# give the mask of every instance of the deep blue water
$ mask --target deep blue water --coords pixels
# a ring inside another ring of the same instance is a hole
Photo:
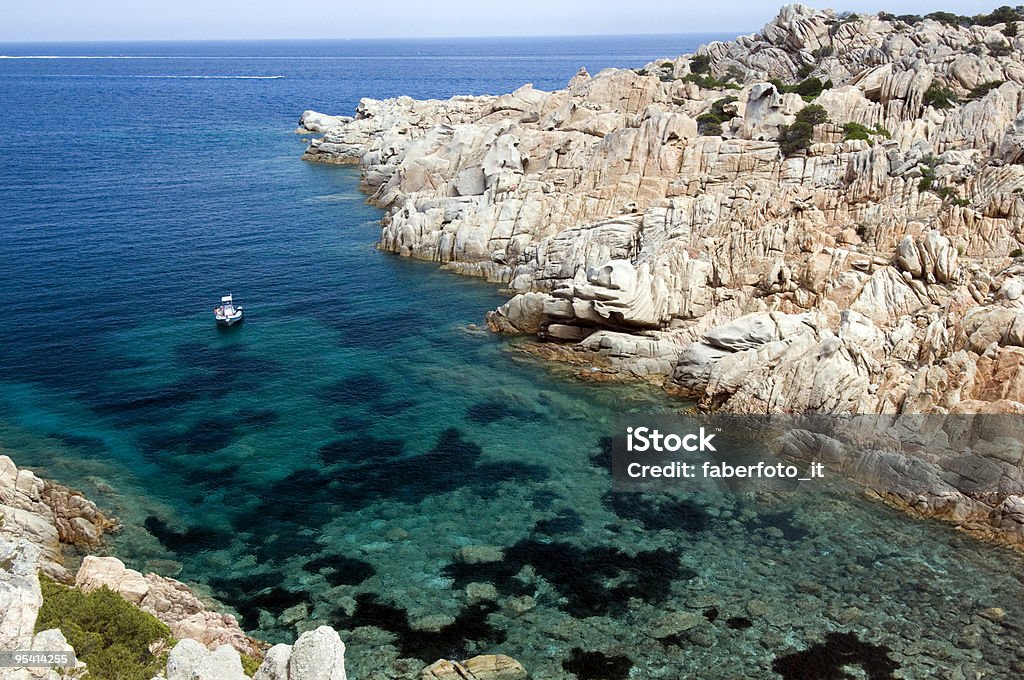
[[[179,577],[235,608],[248,631],[289,642],[299,627],[325,621],[343,629],[355,678],[400,656],[422,659],[496,649],[519,657],[542,678],[561,677],[589,652],[628,657],[642,677],[675,677],[729,659],[741,676],[769,677],[773,657],[820,642],[825,631],[851,632],[897,651],[922,635],[935,643],[922,654],[1004,671],[1003,637],[971,649],[956,645],[957,630],[932,624],[984,606],[1021,607],[1017,558],[857,500],[822,508],[794,498],[766,507],[738,498],[615,499],[600,455],[615,413],[671,407],[650,390],[581,384],[517,355],[506,341],[471,328],[502,301],[493,286],[375,251],[379,215],[357,191],[358,170],[307,164],[298,159],[305,144],[292,132],[303,109],[349,114],[362,96],[438,97],[511,91],[526,81],[546,89],[562,87],[580,67],[634,66],[693,50],[706,36],[508,40],[1,45],[0,71],[0,443],[16,460],[83,489],[125,523],[110,549],[136,567]],[[650,642],[650,622],[682,608],[704,613],[704,636]],[[229,290],[248,308],[248,320],[227,332],[213,326],[210,308]],[[463,547],[504,546],[505,566],[467,566],[454,557]],[[499,597],[475,602],[464,590],[472,582],[494,585]],[[535,606],[524,614],[509,609],[509,602],[528,596]],[[437,635],[423,619],[448,616]],[[771,613],[747,606],[751,598],[767,602]],[[854,607],[861,619],[832,615]]]

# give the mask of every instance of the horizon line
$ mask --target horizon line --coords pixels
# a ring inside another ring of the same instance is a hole
[[[749,35],[757,30],[736,32],[732,29],[678,32],[610,33],[565,34],[530,34],[399,36],[343,37],[289,37],[201,38],[128,38],[106,39],[46,39],[16,40],[0,39],[0,44],[82,44],[141,43],[214,43],[237,42],[339,42],[401,40],[472,40],[562,38],[647,37],[666,37],[731,34],[736,36]]]

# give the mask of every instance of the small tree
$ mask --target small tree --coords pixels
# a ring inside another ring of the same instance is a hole
[[[939,109],[948,109],[953,107],[959,100],[955,93],[949,88],[944,86],[937,82],[933,82],[925,92],[923,99],[924,105]]]
[[[711,67],[711,61],[709,55],[695,55],[690,61],[690,69],[692,73],[701,74],[710,73]]]
[[[813,130],[815,125],[828,122],[828,116],[826,110],[820,105],[813,104],[805,107],[798,112],[794,124],[780,127],[779,141],[780,151],[787,157],[808,149],[813,139]]]

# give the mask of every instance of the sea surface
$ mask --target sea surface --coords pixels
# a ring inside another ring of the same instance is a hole
[[[135,567],[179,578],[236,612],[245,630],[276,643],[323,622],[342,630],[352,679],[414,677],[429,660],[500,651],[518,658],[539,678],[835,678],[1008,677],[1021,674],[1024,563],[1017,554],[977,542],[939,523],[917,521],[859,497],[611,494],[607,438],[616,414],[680,408],[652,389],[585,384],[517,352],[514,343],[479,330],[484,314],[504,300],[494,286],[374,250],[380,215],[357,190],[358,170],[302,163],[303,140],[292,132],[303,109],[350,114],[362,97],[505,93],[528,81],[541,89],[561,88],[581,68],[638,67],[655,58],[688,52],[714,36],[488,40],[0,45],[0,177],[0,444],[18,463],[81,489],[123,523],[108,549]],[[211,308],[229,291],[246,307],[245,323],[226,331],[214,326]]]

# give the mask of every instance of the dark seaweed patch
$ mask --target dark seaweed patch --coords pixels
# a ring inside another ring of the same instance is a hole
[[[381,402],[374,407],[374,412],[378,415],[386,418],[396,416],[419,404],[415,400],[400,399],[400,400]]]
[[[182,475],[182,479],[188,486],[199,487],[210,490],[224,488],[233,486],[241,470],[241,465],[230,465],[222,468],[212,469],[197,469],[185,471]]]
[[[534,507],[539,510],[547,510],[551,508],[553,504],[559,497],[558,493],[550,489],[545,488],[541,488],[529,494],[529,498]]]
[[[580,529],[583,525],[583,521],[579,514],[574,510],[570,508],[559,510],[557,517],[538,521],[534,527],[534,533],[549,535],[562,535],[571,533]]]
[[[726,624],[728,628],[736,630],[743,630],[752,627],[752,622],[749,618],[743,617],[732,617],[726,620]]]
[[[179,383],[149,389],[123,390],[105,395],[97,395],[93,403],[93,410],[102,415],[114,416],[123,421],[147,423],[160,419],[161,415],[168,411],[176,410],[200,398],[202,395],[190,390],[188,385]]]
[[[537,573],[552,585],[566,601],[560,608],[578,618],[608,614],[613,615],[625,613],[630,598],[638,598],[651,603],[662,602],[668,594],[673,582],[692,579],[697,573],[681,566],[677,557],[663,548],[631,555],[611,546],[585,548],[562,542],[547,543],[534,540],[523,540],[505,550],[505,559],[498,563],[476,564],[452,563],[445,568],[444,573],[453,578],[458,588],[474,581],[492,582],[504,595],[522,594],[524,584],[515,577],[527,563],[533,566]]]
[[[265,610],[277,618],[287,609],[303,602],[311,602],[309,594],[303,591],[290,591],[281,586],[282,577],[278,573],[256,574],[234,578],[215,578],[209,582],[218,597],[235,608],[240,615],[243,628],[252,629],[259,626],[260,611]]]
[[[461,487],[469,487],[482,496],[495,493],[501,483],[514,480],[543,480],[547,472],[542,468],[514,462],[481,463],[482,448],[465,439],[459,430],[449,429],[442,433],[429,453],[413,456],[402,454],[399,440],[378,440],[371,437],[346,438],[327,445],[319,452],[324,463],[340,463],[328,469],[310,468],[295,470],[283,478],[266,484],[246,486],[247,501],[239,495],[239,505],[247,508],[231,517],[231,523],[237,532],[250,532],[257,528],[260,535],[293,533],[304,527],[316,526],[333,512],[362,508],[381,500],[414,504],[431,495],[446,493]],[[280,559],[304,553],[294,552],[286,545],[264,545],[261,553]],[[314,546],[304,554],[314,554],[323,548]]]
[[[252,492],[258,501],[255,511],[248,514],[240,525],[250,527],[259,526],[268,520],[275,521],[294,522],[300,525],[313,523],[311,518],[320,517],[332,500],[341,500],[343,495],[340,487],[340,483],[318,468],[302,468],[292,472],[285,477]]]
[[[690,500],[675,498],[667,494],[644,494],[607,492],[602,499],[603,504],[621,518],[639,521],[647,530],[659,530],[663,529],[685,531],[691,533],[699,533],[708,527],[710,520],[708,513],[699,505]]]
[[[321,573],[331,586],[350,585],[357,585],[375,575],[376,571],[370,563],[355,558],[351,558],[341,555],[326,555],[311,560],[305,563],[302,568],[309,573]]]
[[[426,631],[414,630],[409,623],[407,612],[392,605],[380,602],[375,594],[363,593],[356,596],[357,606],[352,616],[339,615],[333,623],[337,629],[350,629],[362,626],[373,626],[395,633],[402,656],[416,658],[428,663],[441,658],[465,658],[486,648],[504,642],[507,634],[487,622],[487,616],[498,608],[493,603],[472,605],[463,609],[457,616],[454,622],[436,631]]]
[[[148,516],[143,524],[146,530],[158,539],[165,548],[181,555],[190,555],[207,550],[221,548],[231,540],[232,535],[228,532],[206,527],[190,527],[180,532],[169,527],[166,522],[154,516]]]
[[[595,467],[610,471],[612,467],[613,443],[613,438],[609,436],[604,436],[599,439],[598,449],[590,458],[591,464]]]
[[[380,498],[415,503],[430,495],[441,494],[463,487],[470,487],[483,498],[493,493],[501,482],[515,480],[542,480],[547,472],[541,467],[512,462],[492,463],[480,461],[482,450],[480,446],[465,439],[461,430],[450,428],[442,432],[433,448],[423,455],[398,457],[377,461],[373,464],[338,471],[337,479],[344,489],[342,501],[353,507],[361,507]]]
[[[747,523],[748,528],[756,529],[775,528],[781,531],[785,540],[790,541],[800,541],[810,535],[810,531],[794,522],[794,513],[790,510],[771,513],[759,514]]]
[[[76,453],[92,456],[102,455],[106,452],[107,448],[103,439],[87,435],[82,435],[71,433],[50,433],[48,436],[58,441],[66,447],[76,449]]]
[[[141,443],[147,450],[147,455],[152,456],[164,453],[177,453],[190,455],[209,454],[225,448],[242,437],[244,432],[237,422],[230,419],[205,418],[194,423],[181,433],[162,431],[151,432],[143,437]]]
[[[302,530],[299,526],[284,523],[275,534],[263,538],[263,532],[269,527],[263,526],[260,531],[255,532],[247,543],[251,546],[258,563],[278,563],[296,556],[307,555],[322,548],[318,541],[316,534]]]
[[[466,420],[474,424],[485,425],[505,419],[512,419],[522,421],[531,421],[540,419],[540,415],[535,412],[525,408],[519,407],[497,400],[486,400],[475,404],[466,410]]]
[[[404,443],[397,439],[378,439],[368,435],[358,434],[351,437],[330,442],[319,449],[318,455],[322,463],[326,465],[333,465],[341,463],[347,463],[353,466],[361,466],[385,462],[399,456],[403,453]]]
[[[628,657],[620,655],[607,655],[598,651],[586,652],[579,648],[571,649],[570,658],[562,662],[562,666],[564,670],[575,675],[580,680],[625,680],[628,676],[633,664]]]
[[[776,658],[773,663],[772,669],[786,680],[846,680],[855,677],[844,669],[851,667],[859,667],[869,680],[893,680],[894,672],[901,666],[889,657],[890,650],[887,646],[875,645],[860,641],[855,634],[830,632],[826,635],[825,642],[813,645],[805,650]]]
[[[240,425],[251,428],[263,428],[273,424],[279,420],[280,414],[274,410],[266,409],[238,409],[233,416],[234,420]]]
[[[713,622],[717,620],[720,614],[719,610],[715,607],[711,607],[704,610],[703,615],[709,622]]]
[[[385,380],[369,373],[364,373],[346,378],[321,388],[317,392],[318,398],[325,403],[350,406],[351,405],[368,407],[381,401],[390,391],[391,387]]]

